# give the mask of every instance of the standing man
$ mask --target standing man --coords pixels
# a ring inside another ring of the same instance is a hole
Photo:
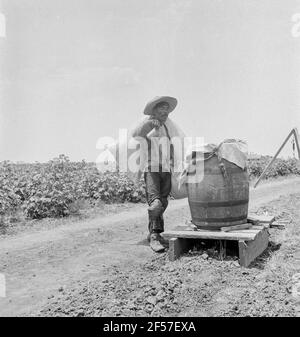
[[[156,252],[164,251],[165,247],[162,244],[162,238],[160,233],[164,231],[164,223],[163,214],[168,204],[168,197],[171,190],[171,170],[174,163],[174,151],[171,143],[170,132],[168,125],[174,129],[174,125],[168,118],[169,113],[174,110],[177,104],[176,98],[167,96],[159,96],[151,100],[146,106],[144,110],[144,114],[149,116],[133,130],[132,135],[135,138],[141,137],[146,139],[148,147],[143,151],[148,151],[148,160],[143,168],[146,187],[146,196],[149,207],[148,208],[149,223],[148,227],[149,231],[148,239],[150,240],[150,247]],[[168,144],[165,146],[161,145]]]

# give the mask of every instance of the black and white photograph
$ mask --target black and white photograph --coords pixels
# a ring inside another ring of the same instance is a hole
[[[98,319],[97,334],[123,333],[133,335],[139,333],[200,333],[201,319],[216,317],[234,318],[249,317],[300,317],[300,0],[0,0],[0,317],[69,317]]]

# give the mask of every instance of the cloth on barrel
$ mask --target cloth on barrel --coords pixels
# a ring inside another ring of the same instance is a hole
[[[248,151],[246,142],[242,140],[236,139],[226,139],[218,145],[212,144],[202,144],[190,147],[186,154],[185,160],[184,169],[180,176],[178,180],[178,188],[181,189],[183,184],[188,183],[201,182],[204,172],[204,164],[205,158],[209,159],[209,157],[214,155],[218,156],[219,160],[224,159],[234,164],[244,170],[247,165]],[[195,173],[191,175],[188,174]]]
[[[244,141],[236,139],[230,139],[223,141],[219,146],[217,151],[220,158],[224,159],[238,166],[242,169],[243,169],[247,166],[248,150],[247,143]]]

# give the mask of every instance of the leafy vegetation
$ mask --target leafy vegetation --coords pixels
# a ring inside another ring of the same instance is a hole
[[[139,184],[135,185],[127,175],[123,173],[100,173],[97,169],[95,164],[88,163],[84,161],[80,162],[71,162],[64,154],[60,156],[46,163],[22,164],[16,164],[5,161],[0,164],[0,224],[8,217],[21,210],[24,215],[28,218],[35,219],[39,219],[47,217],[62,217],[67,216],[71,213],[72,206],[76,201],[83,200],[87,200],[91,203],[101,199],[104,203],[129,202],[145,202],[145,187],[142,179]],[[278,159],[266,174],[266,179],[279,176],[285,176],[291,174],[300,174],[299,160],[291,159],[286,160]],[[270,160],[270,157],[261,157],[258,159],[249,159],[248,172],[251,179],[259,176]]]
[[[15,164],[7,162],[2,162],[0,168],[0,217],[4,217],[13,214],[17,209],[21,209],[27,218],[36,219],[48,217],[61,217],[69,215],[71,206],[76,201],[85,199],[92,203],[97,200],[101,200],[107,203],[122,202],[141,202],[145,201],[145,189],[142,181],[137,187],[124,173],[100,173],[94,164],[83,162],[71,162],[64,154],[58,157],[46,163],[24,164]]]
[[[294,159],[290,158],[286,160],[278,158],[266,172],[264,179],[275,178],[281,176],[286,176],[291,174],[298,175],[300,174],[300,165],[299,160]],[[259,177],[272,158],[273,157],[267,156],[262,156],[255,159],[248,159],[248,170],[250,179]]]

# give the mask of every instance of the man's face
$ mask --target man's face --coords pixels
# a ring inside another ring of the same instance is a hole
[[[153,110],[152,116],[156,119],[157,119],[163,123],[165,122],[168,116],[169,112],[169,104],[167,103],[162,103],[155,107]]]

